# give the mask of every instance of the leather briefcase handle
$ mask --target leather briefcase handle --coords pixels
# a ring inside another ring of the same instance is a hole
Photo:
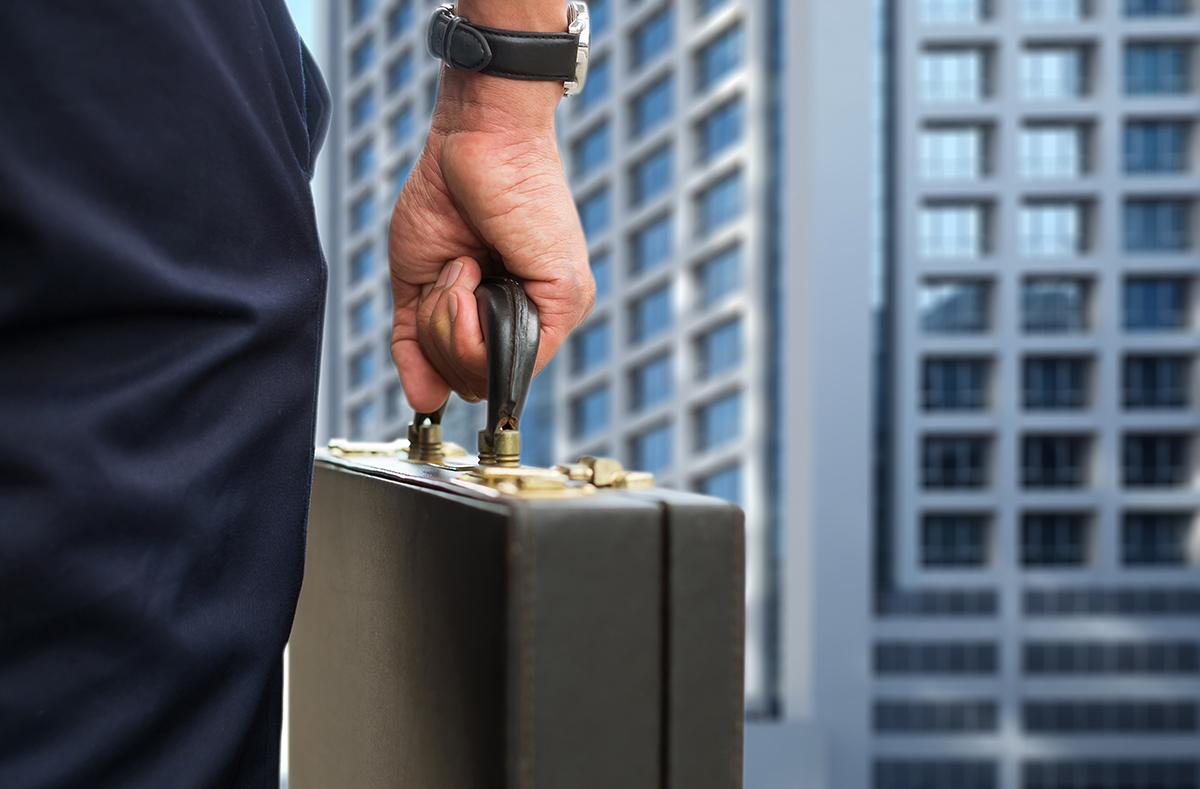
[[[537,308],[518,281],[509,277],[490,277],[484,279],[475,291],[480,322],[487,349],[488,365],[487,423],[480,435],[480,462],[515,466],[519,461],[519,421],[534,373],[539,345],[540,325]]]

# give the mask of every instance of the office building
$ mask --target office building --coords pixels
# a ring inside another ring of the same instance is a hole
[[[1188,0],[601,0],[592,3],[592,69],[583,95],[564,101],[559,114],[562,155],[585,230],[599,293],[596,310],[535,385],[526,419],[536,463],[601,453],[655,473],[662,484],[734,498],[746,508],[748,529],[747,786],[903,789],[1192,789],[1200,785],[1200,590],[1196,474],[1197,241],[1200,15]],[[376,439],[401,435],[409,417],[390,364],[385,235],[391,202],[420,150],[436,90],[437,63],[424,52],[423,29],[433,5],[412,0],[332,3],[326,73],[339,105],[329,143],[324,235],[332,273],[323,413],[331,432]],[[470,414],[455,431],[469,445],[482,417]]]

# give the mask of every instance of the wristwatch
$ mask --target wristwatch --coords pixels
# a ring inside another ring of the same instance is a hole
[[[568,32],[564,33],[544,33],[503,30],[476,25],[455,14],[453,5],[444,5],[435,10],[428,28],[428,46],[431,53],[442,60],[451,68],[514,79],[563,82],[565,96],[576,95],[583,89],[588,67],[590,32],[587,5],[579,0],[567,3]]]

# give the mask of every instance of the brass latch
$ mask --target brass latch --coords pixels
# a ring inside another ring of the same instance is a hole
[[[393,457],[402,452],[407,452],[409,448],[409,440],[401,439],[389,442],[373,442],[353,441],[338,438],[329,440],[328,447],[330,454],[339,457],[372,456]]]
[[[625,471],[621,463],[614,459],[583,456],[574,464],[556,466],[555,469],[572,480],[586,482],[598,487],[607,488],[654,488],[654,478],[651,472]]]

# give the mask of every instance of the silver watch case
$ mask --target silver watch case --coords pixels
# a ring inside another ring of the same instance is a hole
[[[568,5],[568,33],[578,34],[578,43],[574,79],[564,83],[564,96],[574,96],[581,92],[585,83],[589,62],[590,40],[590,27],[588,9],[586,3],[581,0],[572,0]]]

